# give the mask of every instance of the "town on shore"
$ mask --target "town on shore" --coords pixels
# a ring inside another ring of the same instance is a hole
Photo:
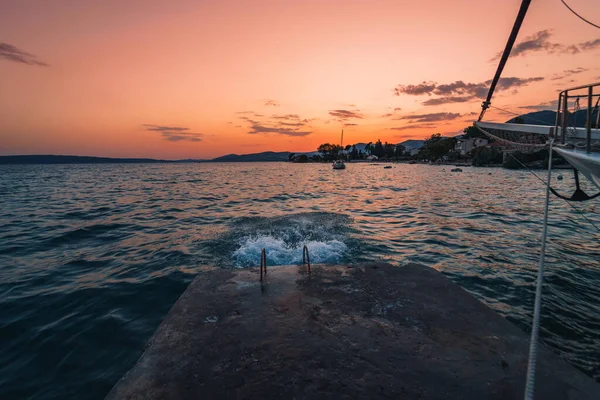
[[[329,143],[321,144],[315,152],[307,153],[289,153],[288,157],[289,161],[297,163],[318,162],[329,162],[340,159],[350,162],[400,162],[484,166],[504,167],[510,169],[518,169],[525,165],[529,168],[546,168],[548,160],[548,152],[544,151],[528,154],[513,151],[509,152],[499,143],[486,136],[473,126],[469,126],[463,130],[463,134],[453,137],[445,137],[438,133],[432,134],[429,138],[422,140],[407,140],[397,144],[378,141],[343,146]],[[556,164],[560,164],[559,156],[553,155],[556,159]]]

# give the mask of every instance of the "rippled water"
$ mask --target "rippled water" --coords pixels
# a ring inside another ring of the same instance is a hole
[[[397,263],[417,261],[437,268],[493,308],[527,331],[530,323],[541,228],[543,193],[540,183],[528,172],[466,167],[463,173],[450,173],[448,166],[396,165],[390,170],[379,165],[349,164],[346,170],[333,172],[328,164],[245,164],[5,166],[0,166],[0,398],[102,398],[119,378],[134,364],[152,333],[202,265],[243,268],[257,263],[260,249],[265,247],[270,264],[299,263],[302,245],[308,242],[313,262],[357,262],[376,259]],[[600,382],[600,234],[563,202],[553,199],[542,327],[543,342]],[[599,201],[576,205],[600,226]],[[564,171],[565,179],[554,184],[566,192],[573,179]]]

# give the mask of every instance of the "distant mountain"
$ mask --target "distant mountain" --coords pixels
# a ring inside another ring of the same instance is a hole
[[[0,164],[97,164],[120,163],[156,163],[169,162],[169,161],[146,158],[114,158],[102,157],[80,156],[48,155],[16,155],[14,156],[0,156]]]
[[[231,154],[220,157],[215,158],[210,161],[214,162],[259,162],[282,161],[289,161],[289,156],[290,152],[276,152],[268,151],[266,152],[256,153],[239,155],[237,154]]]
[[[398,144],[402,145],[406,150],[420,149],[424,145],[425,141],[426,140],[407,140]]]
[[[516,123],[517,118],[521,118],[524,124],[541,125],[545,125],[554,126],[556,118],[556,111],[546,110],[541,111],[531,112],[508,120],[507,123]],[[570,115],[570,125],[568,126],[584,127],[587,117],[587,109],[582,109]],[[596,118],[598,112],[594,113],[593,120]]]

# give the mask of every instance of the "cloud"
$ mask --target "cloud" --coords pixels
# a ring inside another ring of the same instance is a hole
[[[421,103],[425,106],[432,106],[450,103],[461,103],[471,101],[475,99],[475,96],[470,95],[468,96],[452,96],[436,98],[429,99]]]
[[[430,95],[436,87],[436,82],[429,82],[423,81],[422,83],[415,85],[398,85],[394,90],[394,94],[399,97],[401,94],[412,95],[422,95],[426,94]]]
[[[344,127],[357,126],[359,125],[355,123],[346,123],[345,122]]]
[[[287,120],[296,120],[300,118],[298,114],[287,114],[283,115],[274,115],[270,118],[276,119]]]
[[[487,92],[487,87],[486,83],[466,83],[461,80],[452,83],[439,85],[434,88],[433,93],[437,95],[444,96],[448,96],[452,95],[459,96],[467,95],[480,97],[484,97]]]
[[[266,100],[264,104],[266,106],[270,106],[279,107],[280,105],[277,101],[273,100]]]
[[[557,73],[553,75],[550,79],[551,80],[560,80],[565,78],[571,75],[577,74],[589,71],[589,69],[588,68],[578,67],[579,68],[565,70],[561,73]]]
[[[549,54],[557,53],[562,54],[577,54],[583,51],[592,50],[600,46],[600,38],[593,40],[580,43],[577,45],[573,44],[567,45],[551,42],[550,39],[553,34],[552,30],[547,29],[545,30],[539,31],[532,35],[527,37],[522,41],[516,44],[511,51],[511,57],[524,56],[531,53],[540,52],[545,52]],[[491,61],[497,61],[501,56],[503,52],[499,52]]]
[[[514,77],[506,77],[504,78],[500,78],[497,83],[496,90],[507,90],[511,88],[520,87],[525,86],[532,82],[537,82],[545,79],[542,77],[522,78]],[[492,80],[485,81],[486,85],[491,85]]]
[[[160,132],[165,140],[172,141],[183,141],[200,142],[205,135],[201,133],[191,132],[190,133],[189,128],[176,126],[168,126],[149,124],[143,124],[142,126],[146,128],[147,131]]]
[[[549,40],[552,35],[552,31],[547,29],[545,30],[539,31],[530,36],[527,37],[522,41],[516,44],[513,48],[510,55],[513,57],[523,56],[529,53],[534,52],[545,51],[548,53],[553,53],[562,49],[564,47],[557,43],[553,43]],[[495,58],[495,60],[499,59],[503,53],[501,51]]]
[[[437,113],[417,114],[409,115],[395,119],[400,120],[408,120],[411,122],[418,122],[420,123],[435,122],[453,120],[461,117],[463,115],[459,113],[441,112]]]
[[[251,130],[247,133],[252,134],[269,133],[273,133],[285,135],[290,136],[306,136],[312,133],[312,131],[302,131],[287,129],[286,128],[272,127],[265,126],[258,123],[251,124]]]
[[[267,134],[272,133],[295,137],[307,136],[313,132],[309,127],[310,119],[302,118],[297,114],[272,115],[268,117],[253,112],[249,112],[237,118],[250,124],[248,134]],[[246,116],[252,113],[252,117]]]
[[[563,52],[566,53],[574,55],[575,54],[580,53],[580,49],[575,45],[570,45],[566,47]]]
[[[477,83],[471,83],[458,80],[453,82],[445,84],[438,84],[434,82],[424,82],[418,85],[400,85],[394,89],[396,95],[404,94],[417,96],[426,94],[430,96],[434,95],[437,96],[426,100],[422,103],[425,106],[434,106],[452,103],[462,103],[486,97],[491,80]],[[520,78],[518,77],[503,77],[498,81],[496,89],[500,91],[517,88],[545,79],[542,77]]]
[[[596,48],[596,47],[600,47],[600,38],[590,41],[587,41],[579,44],[580,48],[583,50],[592,50]]]
[[[400,111],[403,109],[399,107],[397,107],[393,109],[395,110],[393,111]]]
[[[12,45],[5,43],[0,43],[0,59],[4,59],[15,62],[29,65],[44,66],[48,66],[48,64],[38,60],[35,56],[29,53],[23,51]]]
[[[383,118],[385,118],[393,116],[393,114],[391,113],[387,113],[380,116]]]
[[[354,111],[346,110],[329,110],[329,115],[336,117],[343,121],[344,120],[354,118],[362,119],[363,115],[358,112]]]
[[[434,124],[426,123],[424,124],[413,124],[407,125],[400,127],[394,127],[388,129],[399,131],[414,129],[430,128],[434,128],[436,125]]]
[[[548,110],[548,109],[552,110],[556,110],[556,109],[558,105],[558,100],[551,100],[553,101],[549,101],[538,103],[540,104],[531,105],[519,106],[520,109],[530,110],[535,111]]]

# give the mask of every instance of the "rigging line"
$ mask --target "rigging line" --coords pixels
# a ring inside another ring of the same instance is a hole
[[[564,199],[561,199],[571,207],[582,217],[600,233],[600,228],[581,211],[570,202]],[[509,152],[506,153],[510,156],[542,183],[544,186],[547,183],[538,175],[531,169],[524,164],[517,158]]]
[[[549,157],[545,197],[543,227],[541,241],[541,246],[536,287],[534,306],[534,312],[529,351],[526,387],[524,396],[526,400],[533,400],[535,395],[535,380],[537,357],[537,348],[539,336],[539,331],[541,315],[541,303],[545,261],[545,253],[547,240],[550,192],[550,187],[552,168],[552,147],[553,141],[551,138],[549,148]]]
[[[588,20],[583,17],[575,11],[563,0],[560,1],[572,12],[572,13],[585,22],[599,29],[600,29],[600,26],[595,24]]]
[[[592,226],[600,233],[600,228],[581,211],[570,202],[564,199],[561,199],[572,208]],[[536,178],[544,185],[547,183],[538,175],[534,171],[528,167],[517,158],[510,152],[505,152],[510,156],[525,169],[529,172]],[[477,126],[476,127],[486,135],[488,134],[484,130]]]
[[[478,121],[481,121],[487,109],[491,103],[491,99],[496,86],[499,80],[505,65],[508,59],[517,36],[530,4],[532,0],[523,0],[516,19],[502,55],[496,72],[489,89],[486,99],[482,104],[482,109]]]
[[[490,105],[489,107],[492,108],[517,116],[523,116],[523,114],[519,114],[514,112],[494,106]],[[524,118],[530,119],[530,120],[539,122],[549,126],[547,122],[530,116],[525,116]]]

